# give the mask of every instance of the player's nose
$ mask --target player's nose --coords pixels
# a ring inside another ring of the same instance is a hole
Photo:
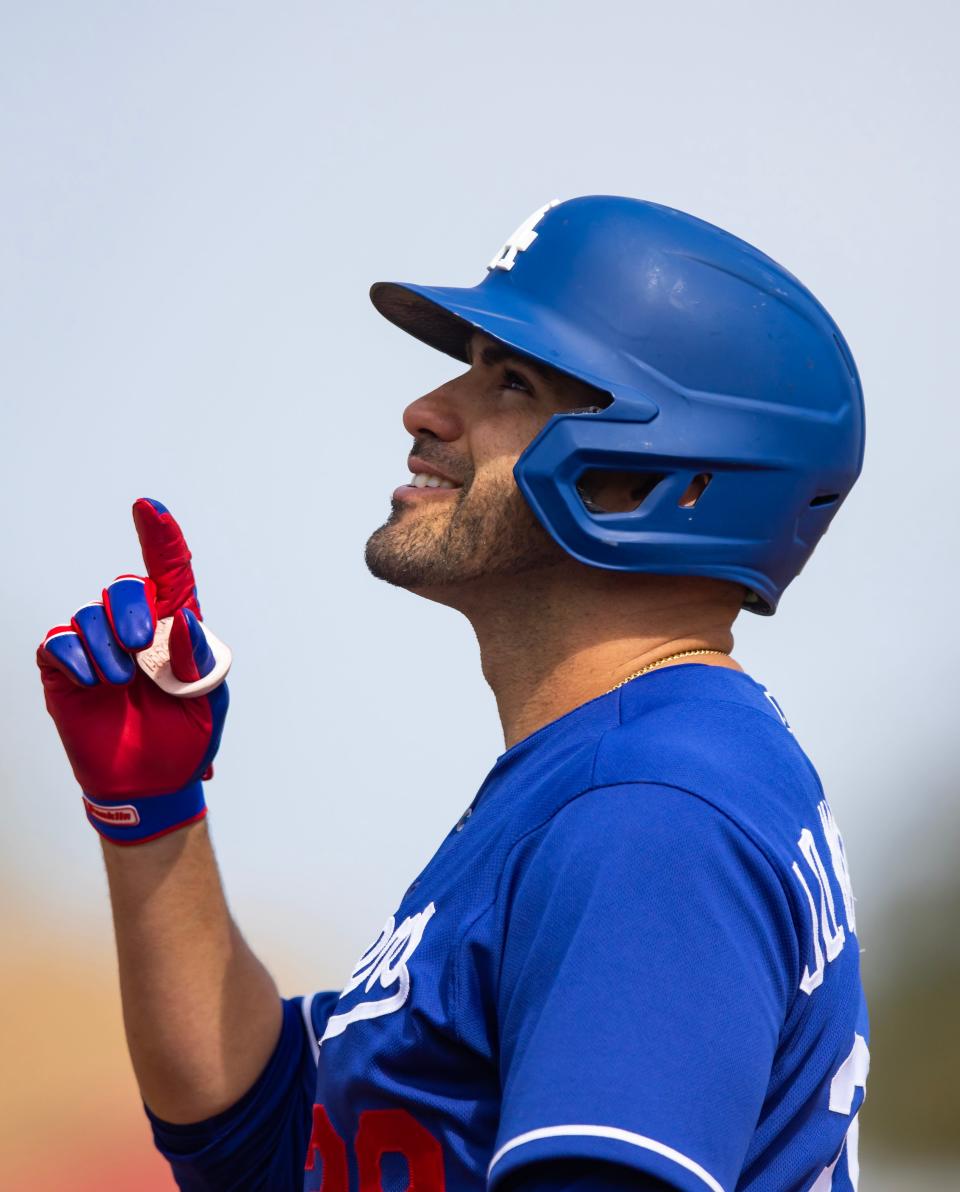
[[[403,415],[403,426],[414,439],[430,436],[446,442],[453,442],[464,434],[464,422],[446,385],[416,399],[407,406]]]

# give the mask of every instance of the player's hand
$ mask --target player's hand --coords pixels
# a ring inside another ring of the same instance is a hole
[[[192,682],[211,672],[215,661],[204,634],[189,550],[177,522],[161,503],[143,498],[134,503],[133,512],[147,576],[121,576],[103,590],[102,599],[80,607],[68,623],[50,630],[37,652],[46,701],[83,794],[89,820],[102,834],[117,842],[140,843],[199,819],[206,813],[200,779],[210,776],[229,700],[225,684],[198,698],[176,698],[163,692],[138,666],[135,654],[151,645],[158,619],[173,617],[169,646],[171,669],[178,680]]]

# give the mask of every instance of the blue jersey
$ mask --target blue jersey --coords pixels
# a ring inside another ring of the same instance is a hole
[[[287,1002],[281,1039],[266,1072],[237,1106],[209,1122],[176,1128],[154,1121],[156,1135],[183,1189],[301,1189],[328,1192],[477,1192],[547,1160],[603,1160],[651,1175],[684,1192],[846,1192],[857,1187],[856,1130],[869,1059],[854,907],[843,843],[816,774],[770,694],[740,671],[690,664],[651,673],[568,713],[500,756],[474,800],[358,961],[342,990]]]

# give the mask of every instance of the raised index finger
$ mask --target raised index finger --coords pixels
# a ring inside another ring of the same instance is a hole
[[[188,608],[201,618],[191,560],[191,554],[179,525],[163,504],[150,498],[140,498],[133,504],[133,516],[147,573],[156,584],[157,616],[162,618],[172,615],[178,608]]]

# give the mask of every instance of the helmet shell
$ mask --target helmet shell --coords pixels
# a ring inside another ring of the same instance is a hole
[[[613,399],[603,409],[554,415],[523,453],[514,468],[517,483],[538,519],[559,545],[583,563],[612,570],[715,577],[745,586],[745,608],[772,614],[785,587],[800,571],[861,471],[864,445],[863,392],[850,350],[828,312],[793,275],[748,243],[684,212],[642,201],[614,196],[590,196],[546,205],[524,222],[490,263],[485,279],[471,289],[378,282],[370,291],[373,304],[392,322],[427,343],[464,361],[469,333],[477,329],[536,360],[601,389]],[[582,474],[594,468],[653,474],[660,479],[634,511],[611,513],[591,508],[577,487]],[[695,476],[711,478],[695,504],[680,503]]]

